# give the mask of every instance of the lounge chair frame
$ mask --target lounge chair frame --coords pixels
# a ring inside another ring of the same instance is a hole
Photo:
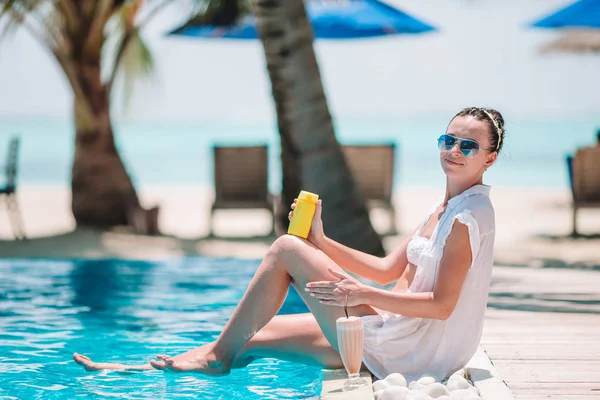
[[[17,189],[18,155],[20,144],[20,138],[17,136],[11,138],[9,143],[8,156],[5,168],[5,185],[0,188],[0,201],[4,201],[14,237],[18,240],[24,240],[26,237],[24,226],[17,197]]]
[[[595,146],[578,149],[574,157],[567,157],[567,164],[571,187],[572,199],[572,236],[578,236],[579,234],[577,227],[578,210],[584,208],[600,208],[600,146]]]
[[[270,212],[272,221],[270,235],[275,234],[275,218],[273,197],[268,188],[268,145],[248,146],[229,146],[213,145],[215,198],[211,208],[209,226],[209,236],[214,236],[214,229],[213,222],[214,212],[219,209],[265,209]]]
[[[369,209],[380,208],[385,210],[389,213],[389,217],[391,221],[389,230],[383,234],[397,234],[396,213],[392,201],[395,165],[396,161],[396,144],[392,142],[387,144],[375,144],[345,145],[341,147],[352,174],[362,193]]]

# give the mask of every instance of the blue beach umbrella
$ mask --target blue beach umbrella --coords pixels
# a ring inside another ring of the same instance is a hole
[[[416,34],[435,30],[435,28],[405,13],[378,0],[346,0],[342,1],[330,0],[308,0],[306,4],[307,14],[312,25],[315,39],[350,39],[376,37],[398,34]],[[175,30],[170,34],[195,37],[239,39],[259,39],[254,15],[246,15],[238,22],[231,26],[212,26],[188,24]]]
[[[531,24],[533,27],[542,28],[584,28],[600,29],[600,0],[581,0],[577,2],[537,21]]]

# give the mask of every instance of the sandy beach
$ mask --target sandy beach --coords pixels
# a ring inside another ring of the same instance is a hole
[[[207,238],[213,190],[208,187],[174,186],[151,186],[138,188],[141,201],[145,207],[159,204],[161,208],[159,222],[163,235],[158,237],[136,235],[121,229],[104,232],[76,228],[70,210],[70,190],[67,186],[30,185],[19,188],[18,196],[29,241],[13,241],[7,214],[4,209],[0,209],[0,257],[100,258],[109,257],[144,259],[162,259],[194,254],[223,257],[260,258],[275,238],[264,235],[269,232],[270,216],[265,210],[218,210],[214,219],[214,229],[219,238]],[[580,210],[579,227],[582,237],[575,239],[567,237],[571,230],[570,194],[567,189],[522,188],[492,187],[491,196],[496,212],[496,265],[526,265],[536,267],[557,267],[600,268],[600,210]],[[394,200],[397,210],[397,224],[401,234],[384,238],[385,250],[390,251],[402,236],[410,233],[419,223],[430,207],[442,193],[443,188],[401,186],[395,191]],[[388,223],[387,215],[379,210],[372,210],[373,225],[379,231],[385,231]]]

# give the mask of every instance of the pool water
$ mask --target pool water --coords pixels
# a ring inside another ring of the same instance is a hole
[[[158,371],[127,373],[111,371],[86,372],[71,360],[73,351],[87,355],[95,361],[118,362],[135,364],[147,362],[158,354],[174,355],[216,339],[242,296],[260,261],[189,257],[176,260],[156,262],[113,260],[0,260],[0,399],[71,399],[75,397],[141,399],[156,398],[232,399],[317,398],[321,389],[320,368],[272,359],[257,360],[244,369],[234,370],[226,377],[165,373]],[[300,297],[291,288],[280,314],[308,312]]]

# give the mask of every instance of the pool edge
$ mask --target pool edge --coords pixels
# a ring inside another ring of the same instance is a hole
[[[479,346],[475,354],[464,368],[466,377],[472,381],[474,386],[479,390],[480,396],[483,400],[514,400],[515,396],[510,389],[493,364],[493,363],[483,348]]]
[[[326,369],[322,369],[322,390],[320,396],[321,399],[328,400],[374,400],[374,394],[372,384],[372,374],[367,370],[362,370],[360,375],[363,379],[367,380],[368,384],[358,389],[344,393],[341,389],[347,378],[347,374],[345,369],[336,369],[332,370]]]
[[[478,390],[482,400],[514,400],[515,398],[512,392],[493,364],[491,360],[483,348],[479,346],[475,354],[464,368],[466,378],[471,380],[473,384]],[[374,400],[374,394],[372,384],[373,380],[370,372],[365,370],[361,371],[361,376],[368,381],[368,385],[356,391],[348,392],[342,392],[341,388],[347,376],[345,369],[330,370],[322,369],[322,389],[320,399],[351,400]]]

